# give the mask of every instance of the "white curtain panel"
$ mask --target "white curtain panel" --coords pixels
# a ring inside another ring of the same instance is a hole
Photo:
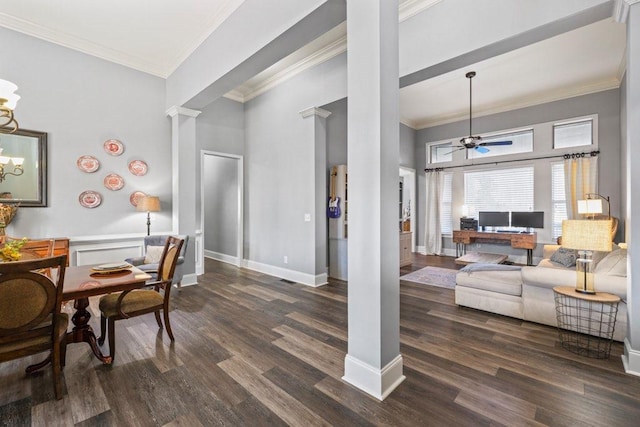
[[[439,171],[426,172],[426,204],[425,227],[425,248],[427,254],[442,254],[442,241],[440,217],[440,202],[442,197],[443,183],[443,174]]]
[[[587,157],[572,158],[564,160],[564,171],[567,213],[567,219],[579,219],[577,208],[577,201],[586,198],[586,194],[591,193],[597,193],[598,171],[597,164],[597,156],[591,156]]]

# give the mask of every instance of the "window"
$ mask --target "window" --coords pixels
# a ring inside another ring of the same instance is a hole
[[[483,136],[482,143],[505,141],[512,141],[511,145],[488,146],[489,151],[485,153],[481,153],[474,149],[467,150],[467,157],[470,159],[479,159],[487,157],[521,153],[533,152],[533,129],[528,129],[515,132],[506,133],[484,137]]]
[[[441,144],[434,144],[429,146],[430,156],[430,163],[435,163],[448,162],[452,161],[452,153],[453,151],[452,142]]]
[[[552,237],[556,240],[562,233],[562,221],[567,219],[566,198],[565,194],[564,171],[564,163],[555,163],[551,165],[552,179],[552,187],[551,191],[552,203]]]
[[[553,125],[553,145],[554,149],[570,148],[571,147],[591,145],[593,142],[593,119],[589,119],[571,123],[557,124]]]
[[[464,202],[475,215],[481,211],[534,211],[534,170],[533,166],[516,168],[464,172]]]
[[[440,207],[440,212],[441,234],[444,235],[451,235],[453,227],[452,212],[452,181],[453,173],[445,173],[443,176],[443,184]]]

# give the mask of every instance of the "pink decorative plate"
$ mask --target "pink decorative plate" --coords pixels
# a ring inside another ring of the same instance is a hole
[[[140,191],[136,191],[130,194],[130,203],[136,208],[139,202],[142,197],[146,196],[146,194]]]
[[[77,165],[79,169],[83,171],[88,173],[92,173],[98,170],[100,166],[100,163],[98,159],[92,156],[88,155],[84,155],[79,157],[77,161]]]
[[[133,175],[138,176],[142,176],[146,174],[148,169],[147,163],[141,160],[134,160],[130,162],[128,166],[129,170]]]
[[[114,139],[110,139],[110,140],[105,141],[103,145],[105,151],[109,154],[113,156],[117,156],[121,155],[124,151],[124,147],[122,143],[118,140]]]
[[[83,207],[88,208],[96,208],[101,204],[102,200],[102,196],[98,192],[92,191],[83,191],[79,196],[79,202]]]
[[[106,188],[111,190],[114,191],[120,190],[124,185],[124,181],[122,177],[117,174],[108,174],[104,179],[104,184]]]

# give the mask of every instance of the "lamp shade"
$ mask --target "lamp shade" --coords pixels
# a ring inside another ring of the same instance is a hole
[[[586,199],[584,200],[578,200],[578,214],[600,214],[603,212],[602,205],[602,199]]]
[[[612,251],[612,220],[564,220],[562,224],[562,246],[569,249],[600,251]]]
[[[12,110],[14,110],[20,97],[20,96],[14,93],[18,88],[15,84],[6,80],[0,79],[0,98],[3,98],[7,100],[5,106]]]
[[[159,197],[155,196],[143,196],[139,201],[137,205],[137,211],[156,212],[160,211],[160,202]]]

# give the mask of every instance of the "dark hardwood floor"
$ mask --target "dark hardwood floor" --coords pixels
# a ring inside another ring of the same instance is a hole
[[[173,294],[172,323],[176,341],[171,344],[166,334],[158,330],[154,316],[145,316],[117,322],[117,355],[113,366],[100,365],[85,344],[69,345],[64,373],[64,400],[54,400],[50,369],[25,377],[24,368],[38,358],[29,358],[0,364],[0,424],[12,426],[199,426],[228,425],[236,426],[321,425],[351,426],[378,425],[409,426],[631,426],[640,425],[640,377],[625,375],[621,361],[622,343],[614,343],[609,360],[587,359],[561,349],[554,328],[455,306],[452,290],[401,281],[401,350],[407,379],[382,403],[341,380],[347,346],[347,284],[338,280],[317,289],[290,283],[269,276],[207,259],[206,274],[199,278],[199,285],[187,287]],[[430,265],[456,269],[452,258],[415,256],[414,264],[402,269],[402,274]],[[94,315],[91,322],[97,329],[100,316]]]

